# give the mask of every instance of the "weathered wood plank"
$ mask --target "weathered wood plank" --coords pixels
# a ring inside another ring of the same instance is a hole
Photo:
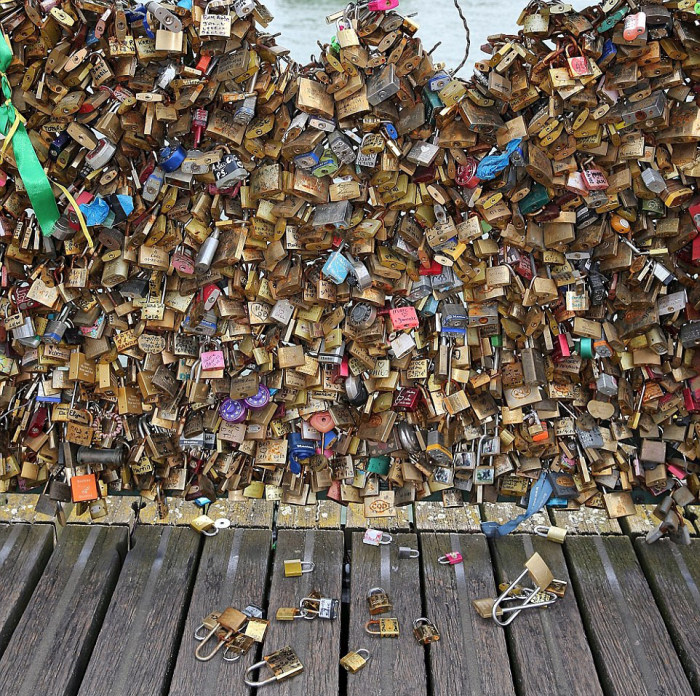
[[[482,503],[481,517],[483,521],[496,522],[500,524],[506,523],[526,511],[514,503]],[[533,533],[536,526],[542,525],[549,526],[552,524],[545,508],[521,523],[513,533]]]
[[[357,674],[347,674],[347,696],[416,696],[427,693],[426,681],[425,648],[415,640],[412,631],[412,621],[423,616],[420,579],[420,559],[398,560],[399,545],[417,548],[417,537],[413,534],[397,534],[392,544],[376,547],[364,544],[362,533],[353,533],[352,538],[351,590],[349,638],[348,649],[366,648],[371,654],[370,663]],[[368,610],[367,593],[373,587],[381,587],[388,593],[393,605],[392,612],[380,616],[398,618],[400,630],[399,638],[382,638],[365,633],[365,623],[371,618]],[[442,650],[439,643],[427,649],[432,652]]]
[[[551,509],[550,514],[556,526],[567,529],[569,534],[575,534],[588,535],[592,534],[601,535],[614,534],[618,535],[623,532],[617,519],[610,519],[605,510],[588,507],[583,507],[577,510],[559,509]]]
[[[700,540],[693,540],[689,546],[678,546],[665,538],[650,545],[642,538],[636,538],[635,543],[636,551],[647,579],[670,634],[677,653],[695,693],[700,693],[700,644],[697,639],[697,616],[700,605]]]
[[[478,616],[470,603],[475,599],[494,596],[495,586],[487,541],[483,535],[421,533],[420,537],[426,617],[434,621],[441,634],[441,640],[430,648],[429,661],[433,696],[453,696],[460,693],[488,696],[507,696],[514,693],[504,632],[499,626]],[[463,563],[451,566],[438,564],[437,559],[451,551],[459,551],[464,559]]]
[[[596,659],[602,684],[609,696],[627,696],[631,689],[639,696],[690,696],[692,692],[636,557],[630,540],[626,537],[572,537],[567,540],[565,549],[578,601]]]
[[[506,637],[510,648],[517,693],[522,696],[594,696],[603,694],[596,674],[596,670],[572,588],[570,586],[564,597],[550,608],[526,610],[520,613],[510,626],[506,628]],[[539,553],[556,578],[570,582],[561,546],[538,536],[526,535],[510,535],[490,542],[499,582],[515,580],[524,569],[525,562],[535,552]],[[529,586],[529,577],[522,584]]]
[[[661,521],[653,517],[652,513],[656,506],[654,505],[641,505],[635,505],[636,514],[620,518],[620,525],[624,533],[631,536],[645,535],[656,527]]]
[[[341,525],[341,518],[342,506],[330,500],[319,500],[313,505],[300,506],[281,503],[277,512],[277,528],[302,529],[310,528],[315,529],[339,529]]]
[[[128,525],[133,518],[134,512],[131,506],[134,502],[138,501],[138,497],[134,496],[108,496],[106,501],[107,505],[107,515],[94,521],[87,510],[81,515],[76,514],[77,508],[71,505],[71,510],[67,517],[67,524],[88,524],[111,525]],[[155,503],[149,503],[143,512],[150,508],[155,510]]]
[[[3,600],[0,604],[0,655],[3,653],[30,599],[53,549],[53,529],[48,525],[35,525],[14,524],[0,526],[0,585],[3,589]]]
[[[411,506],[403,506],[395,508],[396,515],[392,517],[378,517],[366,518],[364,515],[364,507],[360,504],[351,503],[347,506],[346,529],[362,529],[371,528],[383,530],[387,530],[408,531],[413,518]]]
[[[304,671],[299,675],[280,683],[275,689],[275,693],[285,696],[333,696],[338,693],[340,636],[340,617],[335,620],[316,619],[310,620],[277,621],[274,617],[278,608],[298,606],[301,599],[316,589],[325,597],[341,599],[344,544],[342,531],[302,531],[280,530],[277,542],[269,605],[271,623],[263,649],[263,654],[269,654],[287,645],[293,647],[304,667]],[[298,559],[315,562],[315,570],[295,578],[284,577],[284,560]],[[258,675],[261,680],[273,676],[265,666]]]
[[[79,691],[79,696],[94,696],[108,683],[111,692],[120,696],[160,696],[167,687],[172,671],[172,657],[177,648],[199,550],[199,536],[190,530],[167,527],[139,527],[133,535],[134,544],[125,561],[110,605]]]
[[[226,529],[221,531],[214,537],[206,538],[185,624],[176,664],[169,692],[170,696],[191,696],[196,693],[241,696],[250,692],[242,680],[245,669],[258,659],[258,650],[254,649],[235,663],[225,662],[219,654],[209,662],[202,662],[195,659],[194,652],[198,644],[193,635],[205,616],[214,611],[222,611],[229,606],[242,610],[250,603],[264,608],[266,584],[270,561],[271,532],[263,530]],[[214,647],[213,641],[207,645]]]
[[[425,501],[415,503],[415,524],[418,531],[426,530],[439,532],[445,531],[471,532],[476,533],[480,532],[480,524],[481,520],[479,506],[468,504],[458,507],[444,507],[441,502]]]
[[[75,696],[82,678],[116,583],[121,565],[121,557],[126,551],[126,528],[74,525],[65,529],[0,662],[0,684],[11,685],[12,696]],[[104,693],[104,682],[98,693]]]

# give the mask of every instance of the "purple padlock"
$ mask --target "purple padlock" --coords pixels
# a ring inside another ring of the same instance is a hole
[[[260,384],[257,394],[244,398],[244,402],[250,409],[259,409],[265,407],[270,401],[270,392],[267,386]]]
[[[248,408],[242,400],[235,400],[227,397],[221,404],[219,408],[219,414],[224,421],[232,423],[239,423],[245,420]]]

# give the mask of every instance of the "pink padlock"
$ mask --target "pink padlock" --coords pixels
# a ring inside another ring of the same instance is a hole
[[[223,352],[219,350],[215,350],[213,351],[208,351],[201,353],[200,357],[201,359],[201,370],[206,371],[223,369],[225,365]]]
[[[399,0],[370,0],[367,5],[367,10],[375,12],[384,12],[396,8],[399,4]]]
[[[633,15],[629,15],[625,18],[623,32],[623,38],[627,41],[633,41],[646,30],[646,12],[639,12]]]
[[[569,357],[571,354],[567,338],[565,334],[559,334],[558,339],[560,349],[563,357]]]
[[[454,551],[455,552],[448,552],[443,556],[438,558],[438,563],[445,565],[455,565],[461,563],[463,560],[462,554],[458,552]]]
[[[394,330],[397,331],[419,327],[419,321],[415,307],[409,306],[405,307],[394,308],[389,310],[389,316]]]
[[[323,412],[318,412],[311,416],[308,423],[319,432],[322,433],[326,433],[333,429],[335,424],[329,412],[327,411],[321,411]]]

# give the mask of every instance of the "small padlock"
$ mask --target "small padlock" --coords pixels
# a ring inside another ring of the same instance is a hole
[[[423,645],[427,645],[439,641],[440,635],[437,628],[434,623],[425,617],[417,618],[413,623],[413,630],[414,636],[419,643]]]
[[[364,667],[370,659],[370,654],[368,650],[364,649],[359,649],[356,651],[351,651],[340,659],[340,665],[349,672],[354,674]]]
[[[285,577],[299,577],[303,574],[312,572],[316,566],[313,562],[305,561],[298,559],[284,560],[284,573]]]
[[[391,611],[393,607],[388,595],[381,587],[376,587],[369,590],[367,595],[367,599],[369,607],[369,613],[373,616]]]

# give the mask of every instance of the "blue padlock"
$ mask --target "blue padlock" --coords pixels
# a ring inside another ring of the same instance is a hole
[[[343,246],[342,243],[338,250],[331,253],[325,263],[322,269],[322,273],[336,284],[340,284],[344,282],[352,268],[351,264],[341,252]]]
[[[314,441],[303,439],[300,433],[292,432],[287,435],[289,451],[289,463],[290,471],[296,475],[300,474],[302,468],[300,460],[308,459],[315,454],[315,445]]]

